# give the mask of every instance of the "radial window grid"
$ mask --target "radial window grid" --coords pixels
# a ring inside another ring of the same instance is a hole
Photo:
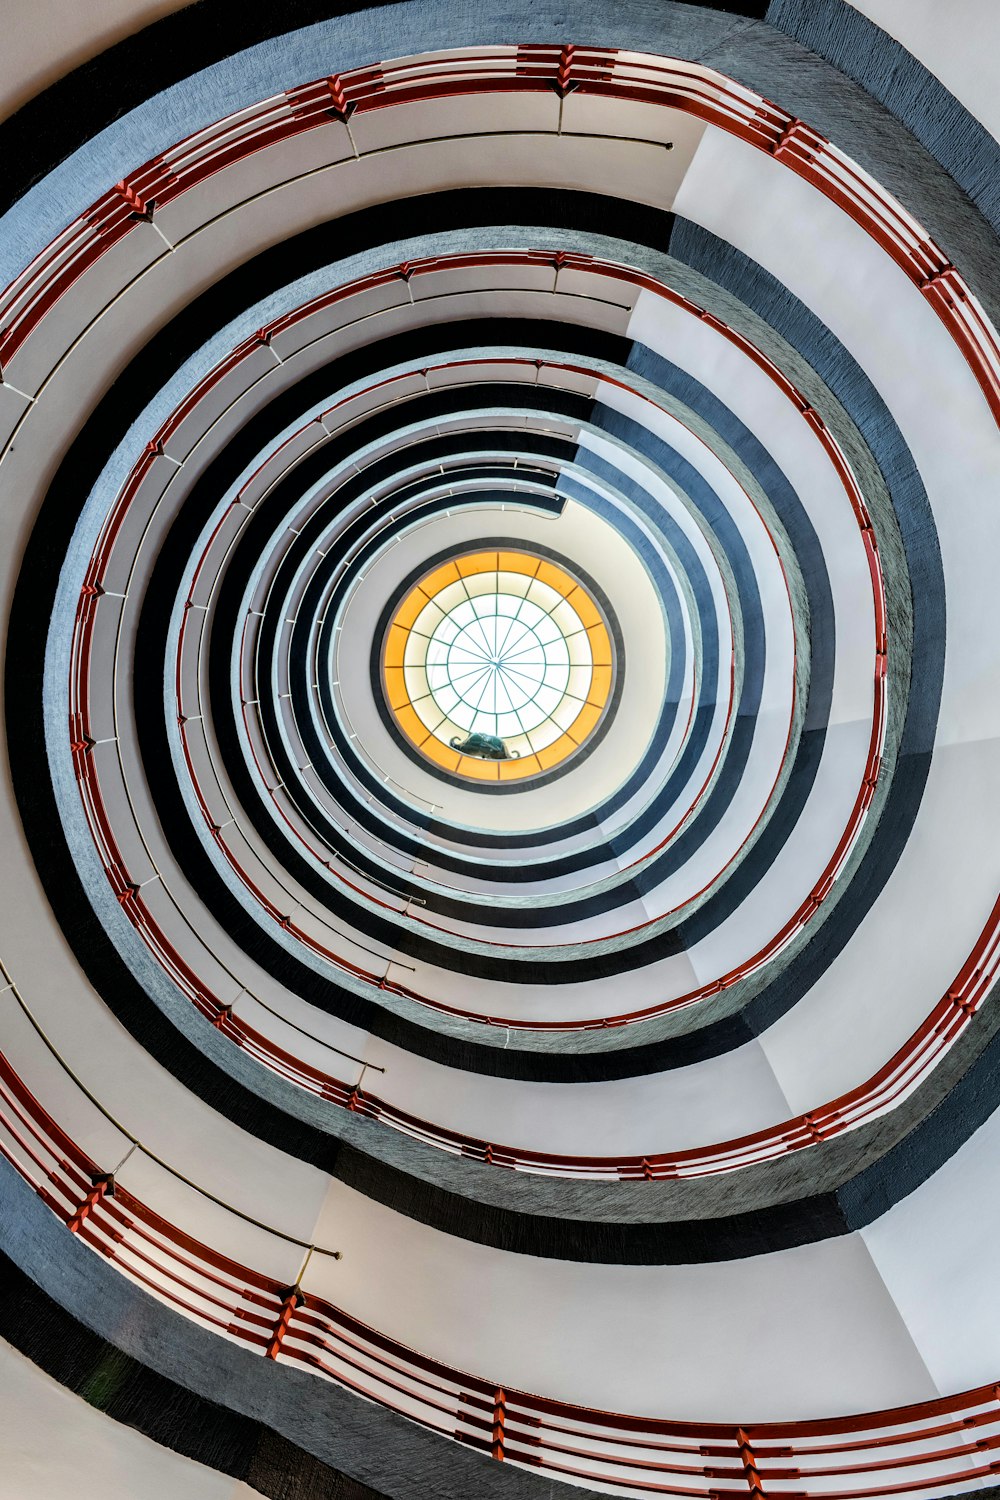
[[[520,779],[554,768],[580,747],[599,722],[610,696],[613,674],[611,639],[598,609],[584,587],[557,565],[524,553],[490,551],[448,561],[421,580],[400,605],[387,632],[382,660],[387,701],[406,738],[434,763],[469,779],[494,782]],[[465,742],[470,734],[487,734],[502,739],[510,759],[490,760],[455,750],[450,741]]]

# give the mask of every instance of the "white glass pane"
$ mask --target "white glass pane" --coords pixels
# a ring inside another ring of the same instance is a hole
[[[410,702],[422,698],[430,692],[430,688],[426,673],[422,666],[404,668],[404,683]]]
[[[584,699],[588,697],[593,679],[593,673],[589,664],[573,665],[570,671],[567,686],[568,693],[579,699]]]
[[[505,596],[521,598],[525,596],[532,581],[529,575],[512,573],[506,571],[498,575],[499,583],[499,592]]]
[[[412,630],[422,635],[430,636],[445,617],[446,611],[435,602],[430,602],[425,605],[416,618],[413,624]]]
[[[571,726],[580,712],[582,705],[572,698],[563,697],[552,713],[550,721],[562,731],[568,730]]]
[[[434,596],[433,605],[438,607],[442,614],[448,613],[468,597],[463,583],[458,580],[445,586],[439,593]]]
[[[544,720],[539,726],[531,731],[531,740],[534,751],[537,752],[546,748],[562,735],[563,730],[550,718]]]
[[[491,572],[471,575],[462,579],[469,596],[474,597],[487,595],[491,596],[496,593],[497,576],[496,572]]]

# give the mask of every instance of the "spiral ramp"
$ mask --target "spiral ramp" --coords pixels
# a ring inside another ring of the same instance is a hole
[[[1000,468],[998,13],[988,0],[800,0],[704,5],[669,0],[242,4],[14,8],[0,248],[0,463],[5,670],[4,901],[0,909],[1,1495],[321,1500],[665,1495],[789,1500],[996,1493],[1000,1474],[1000,1299],[995,1271],[1000,1088],[1000,668],[996,483]]]

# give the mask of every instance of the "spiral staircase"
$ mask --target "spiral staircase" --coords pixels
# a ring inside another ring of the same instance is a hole
[[[745,0],[545,0],[147,4],[11,0],[0,223],[0,571],[5,639],[0,990],[0,1498],[98,1500],[571,1500],[573,1493],[731,1500],[856,1500],[1000,1493],[1000,589],[999,9],[989,0]]]

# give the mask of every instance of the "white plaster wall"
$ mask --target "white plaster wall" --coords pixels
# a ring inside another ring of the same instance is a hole
[[[996,1380],[1000,1361],[1000,1292],[997,1285],[995,1248],[1000,1238],[1000,1195],[997,1191],[997,1164],[1000,1159],[1000,1114],[994,1114],[934,1175],[861,1233],[876,1266],[935,1382],[942,1393],[954,1393]]]
[[[227,1476],[161,1446],[129,1426],[115,1421],[57,1382],[8,1344],[0,1341],[0,1497],[4,1500],[49,1500],[70,1495],[79,1500],[175,1500],[253,1500],[259,1493]],[[101,1378],[100,1369],[94,1371],[95,1387]]]
[[[317,1225],[320,1239],[336,1230],[345,1255],[339,1264],[311,1262],[303,1286],[322,1292],[325,1285],[364,1319],[388,1321],[401,1339],[460,1367],[487,1372],[506,1387],[555,1395],[568,1401],[679,1419],[730,1420],[803,1419],[929,1398],[936,1389],[860,1238],[849,1236],[764,1256],[706,1265],[610,1267],[499,1253],[406,1221],[334,1183]]]
[[[942,995],[973,946],[994,900],[1000,860],[983,833],[1000,814],[1000,776],[995,742],[1000,734],[1000,700],[990,687],[1000,666],[1000,606],[994,586],[992,560],[1000,543],[1000,520],[993,499],[1000,458],[1000,435],[967,365],[924,297],[858,227],[787,169],[721,132],[708,131],[682,191],[677,210],[730,241],[770,270],[830,326],[879,389],[906,438],[923,477],[940,535],[948,611],[946,660],[937,749],[913,833],[886,888],[850,943],[802,1003],[768,1032],[764,1044],[793,1107],[806,1108],[808,1098],[831,1098],[883,1063]]]
[[[31,97],[89,59],[160,18],[185,7],[190,0],[62,0],[2,0],[3,45],[0,49],[0,120],[15,112]]]
[[[850,4],[903,45],[996,137],[1000,140],[1000,93],[997,88],[997,57],[1000,50],[1000,9],[995,0],[876,0],[849,0]]]

